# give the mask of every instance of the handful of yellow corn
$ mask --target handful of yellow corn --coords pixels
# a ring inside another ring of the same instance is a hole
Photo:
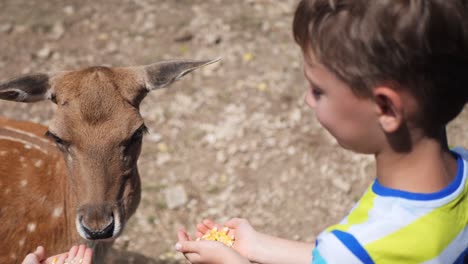
[[[229,229],[226,227],[222,229],[224,230],[218,231],[217,227],[215,227],[201,237],[202,238],[196,239],[198,240],[202,239],[200,240],[218,241],[224,244],[229,247],[232,247],[234,242],[234,238],[233,236],[229,236],[228,233]]]

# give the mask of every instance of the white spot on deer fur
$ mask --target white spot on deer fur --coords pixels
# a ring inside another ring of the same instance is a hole
[[[28,183],[28,181],[26,180],[21,180],[20,185],[21,183],[21,187],[25,187]]]
[[[54,209],[52,215],[52,217],[56,218],[62,215],[63,211],[63,208],[62,207],[58,207]]]
[[[24,144],[24,148],[27,149],[32,149],[32,145],[28,144]]]
[[[4,190],[4,194],[7,195],[9,194],[11,190],[9,189],[11,188],[7,188]]]
[[[35,165],[34,163],[35,167],[40,168],[42,166],[43,162],[43,160],[36,160]]]
[[[18,142],[24,145],[25,149],[27,144],[29,146],[32,148],[34,148],[46,154],[47,154],[47,151],[43,149],[39,146],[23,140],[16,138],[5,136],[0,135],[0,139],[8,140],[11,141]],[[15,153],[19,153],[18,149],[17,151],[16,149]]]
[[[29,231],[30,233],[35,231],[36,229],[37,224],[35,223],[29,223],[27,226],[28,233]]]
[[[25,157],[23,156],[22,156],[19,158],[20,162],[24,162],[25,161]]]
[[[15,253],[11,253],[10,256],[11,259],[16,259],[16,254]]]
[[[13,128],[8,126],[4,126],[3,129],[4,129],[16,132],[17,133],[29,136],[29,137],[42,141],[46,143],[48,143],[49,142],[45,139],[32,133],[29,133],[25,131]]]
[[[5,155],[9,152],[5,151],[0,151],[0,156],[7,156]]]
[[[25,243],[25,239],[24,238],[20,240],[19,241],[18,243],[20,247],[23,247]]]

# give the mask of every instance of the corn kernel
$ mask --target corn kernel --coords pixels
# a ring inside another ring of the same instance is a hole
[[[225,227],[220,231],[218,231],[217,227],[215,227],[201,237],[202,240],[217,241],[222,243],[226,245],[227,246],[232,247],[234,242],[234,237],[228,235],[229,228]]]

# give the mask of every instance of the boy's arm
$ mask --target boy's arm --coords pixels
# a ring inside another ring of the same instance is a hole
[[[261,233],[257,233],[258,235],[257,245],[253,249],[249,257],[251,261],[263,264],[308,264],[312,263],[312,251],[314,247],[314,243],[308,243],[289,240],[276,237]]]

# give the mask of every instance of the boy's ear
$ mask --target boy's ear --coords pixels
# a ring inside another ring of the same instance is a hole
[[[404,111],[401,96],[398,92],[391,88],[386,86],[380,86],[373,89],[374,96],[378,109],[378,121],[382,129],[387,133],[391,133],[395,132],[399,129],[403,122]]]

